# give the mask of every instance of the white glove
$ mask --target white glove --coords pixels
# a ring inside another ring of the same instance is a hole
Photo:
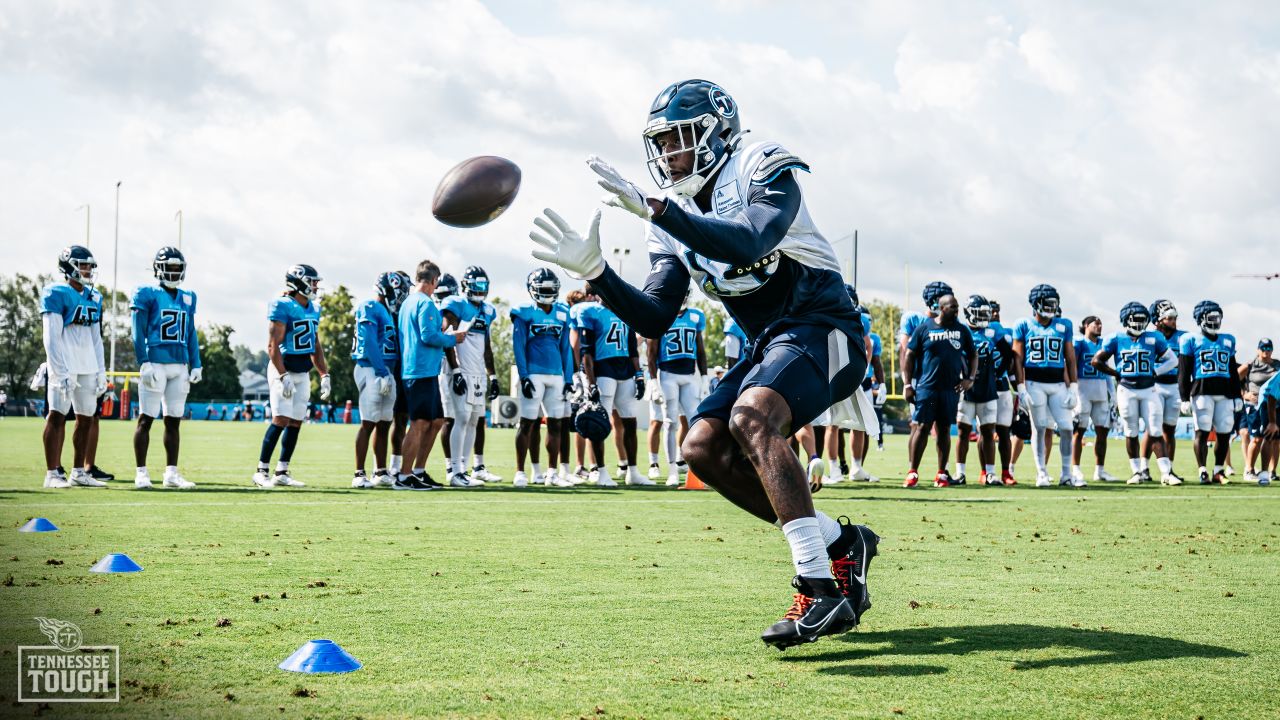
[[[658,382],[656,378],[650,378],[647,385],[648,400],[658,405],[663,405],[665,399],[661,391],[660,383]]]
[[[320,379],[320,396],[322,400],[328,400],[331,394],[331,380],[329,374],[323,374]]]
[[[291,398],[295,390],[295,385],[292,379],[287,375],[281,376],[281,393],[284,398],[287,399]]]
[[[876,406],[883,406],[887,400],[887,389],[886,385],[882,383],[875,388],[873,392],[873,401]]]
[[[140,365],[139,369],[141,382],[150,390],[154,390],[159,389],[161,372],[155,364],[150,362],[145,362]]]
[[[1032,405],[1031,397],[1026,387],[1022,386],[1017,391],[1018,404],[1029,411]]]
[[[606,266],[601,249],[599,235],[601,211],[595,210],[588,234],[584,237],[572,229],[567,222],[551,209],[544,209],[545,218],[539,217],[533,222],[545,232],[546,236],[536,231],[530,231],[530,238],[546,250],[533,250],[532,255],[537,259],[555,264],[563,268],[577,279],[590,280],[597,278],[604,270]]]
[[[602,178],[597,183],[610,194],[603,199],[604,204],[623,209],[636,215],[645,220],[651,220],[653,213],[652,208],[648,205],[645,193],[635,184],[623,178],[613,167],[596,156],[587,157],[587,163],[591,170]]]
[[[193,384],[198,384],[202,379],[203,373],[201,368],[198,367],[189,369],[189,382]]]
[[[1191,415],[1193,411],[1193,407],[1191,401],[1187,400],[1180,401],[1180,408],[1181,414],[1187,415]]]
[[[1080,399],[1078,387],[1077,383],[1073,383],[1068,386],[1066,395],[1063,400],[1063,407],[1070,410],[1077,409],[1080,405]]]
[[[384,397],[390,395],[393,385],[390,376],[384,376],[376,378],[377,390],[380,395]]]
[[[1237,398],[1233,400],[1233,408],[1234,412],[1239,412],[1243,410],[1244,406],[1244,402],[1242,398]]]
[[[95,396],[101,396],[106,392],[108,385],[107,376],[105,372],[98,372],[95,388]]]

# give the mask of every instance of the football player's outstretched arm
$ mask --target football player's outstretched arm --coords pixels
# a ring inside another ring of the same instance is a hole
[[[695,252],[710,259],[738,266],[750,264],[770,253],[783,239],[798,213],[801,203],[801,190],[792,172],[784,172],[767,184],[750,186],[745,208],[731,220],[689,214],[671,201],[653,201],[655,210],[652,222]]]
[[[678,314],[690,282],[689,273],[677,257],[667,254],[650,253],[651,270],[642,289],[635,288],[620,277],[607,264],[601,275],[591,280],[592,286],[618,316],[639,334],[649,339],[660,339],[670,327]]]
[[[1154,371],[1156,375],[1162,375],[1178,367],[1178,357],[1172,348],[1167,348],[1165,354],[1159,358],[1160,364],[1156,366]]]

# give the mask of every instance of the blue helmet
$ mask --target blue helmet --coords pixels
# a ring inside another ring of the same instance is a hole
[[[290,293],[300,293],[309,300],[315,299],[319,292],[319,284],[322,279],[315,267],[305,264],[297,264],[288,269],[285,276],[286,288]]]
[[[439,301],[453,295],[458,294],[459,288],[458,281],[450,274],[445,273],[441,276],[437,284],[437,286],[433,294],[435,299]]]
[[[928,283],[922,292],[922,298],[926,305],[930,309],[935,309],[939,298],[946,295],[954,294],[953,290],[949,284],[941,281],[936,281]]]
[[[473,302],[479,303],[485,300],[489,292],[489,278],[483,268],[474,265],[466,268],[460,282],[461,292],[466,295],[467,299]]]
[[[533,270],[527,277],[526,287],[531,297],[536,303],[545,304],[553,303],[558,297],[561,286],[560,280],[552,270],[544,267]]]
[[[969,297],[964,309],[966,319],[971,327],[978,328],[986,328],[992,320],[992,312],[991,303],[983,296],[975,294]]]
[[[58,258],[58,268],[67,280],[77,282],[87,287],[92,287],[96,279],[97,265],[95,258],[86,246],[72,245],[61,251]]]
[[[392,313],[396,313],[410,292],[409,285],[403,276],[395,271],[381,273],[375,284],[375,293],[384,299],[388,308]]]
[[[1178,319],[1178,312],[1172,301],[1165,299],[1157,299],[1148,306],[1150,321],[1154,324],[1166,319]]]
[[[597,402],[589,402],[582,405],[574,417],[574,428],[581,436],[591,441],[601,441],[609,436],[611,429],[611,425],[608,413],[605,412],[601,404]]]
[[[1060,297],[1058,291],[1053,286],[1046,284],[1039,284],[1032,288],[1029,294],[1028,301],[1036,315],[1043,318],[1053,318],[1061,316]]]
[[[692,79],[672,84],[659,93],[652,104],[644,132],[648,168],[659,188],[672,190],[682,197],[694,197],[720,168],[737,145],[742,134],[737,104],[727,92],[717,85],[706,80]],[[669,157],[688,151],[693,151],[693,164],[689,175],[674,181],[667,170]],[[679,135],[680,147],[675,150],[664,150],[656,141],[659,136],[674,131]]]
[[[1131,336],[1136,336],[1142,333],[1150,323],[1151,315],[1150,311],[1139,302],[1132,301],[1125,304],[1120,311],[1119,315],[1120,321]]]
[[[1203,300],[1195,305],[1193,312],[1193,318],[1202,331],[1216,334],[1222,325],[1223,310],[1219,304],[1211,300]]]
[[[169,246],[162,248],[157,252],[153,261],[153,274],[163,288],[177,288],[184,279],[187,265],[183,254],[179,249]]]

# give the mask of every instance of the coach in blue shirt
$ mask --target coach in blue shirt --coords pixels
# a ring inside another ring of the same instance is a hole
[[[978,358],[971,334],[958,320],[959,304],[954,294],[937,297],[932,307],[938,315],[926,319],[915,328],[908,342],[903,370],[907,383],[904,389],[904,400],[914,404],[912,431],[909,442],[910,468],[903,486],[914,487],[918,482],[918,467],[926,447],[930,431],[936,428],[936,448],[939,468],[934,483],[936,487],[946,487],[953,482],[947,471],[950,446],[950,426],[955,422],[960,394],[970,389],[977,373]]]

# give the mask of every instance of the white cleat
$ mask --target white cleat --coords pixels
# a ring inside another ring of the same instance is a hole
[[[512,485],[516,488],[523,488],[527,487],[529,483],[528,478],[523,471],[517,471],[513,478]]]
[[[1251,470],[1246,470],[1243,476],[1243,482],[1251,484],[1258,483],[1259,479],[1259,474]]]
[[[1264,471],[1259,473],[1257,477],[1257,484],[1260,486],[1270,486],[1272,479],[1271,473]]]
[[[395,476],[386,472],[376,473],[375,474],[373,481],[375,487],[390,487],[394,486]]]
[[[814,457],[810,459],[807,466],[807,477],[810,485],[820,487],[823,477],[826,473],[826,462],[821,458]]]
[[[558,471],[549,469],[546,473],[545,479],[547,487],[570,488],[574,486],[572,481],[562,476]]]
[[[543,485],[545,481],[545,472],[543,473],[536,473],[528,477],[528,483],[532,485]]]
[[[195,487],[195,483],[186,480],[181,474],[176,472],[172,473],[166,472],[163,479],[163,487],[175,489],[191,489]]]
[[[1073,479],[1084,480],[1084,475],[1082,470],[1076,467],[1072,467],[1070,473]]]
[[[46,474],[43,484],[43,488],[58,489],[71,488],[71,483],[66,477],[56,470],[49,470]]]
[[[1050,487],[1054,484],[1047,472],[1041,471],[1037,474],[1036,487]]]
[[[1087,482],[1082,474],[1079,476],[1073,476],[1071,485],[1072,487],[1081,488],[1087,486]]]
[[[274,477],[271,476],[267,470],[258,469],[254,474],[252,480],[253,484],[259,487],[266,488],[270,488],[274,487],[276,483]]]
[[[1059,486],[1074,486],[1075,480],[1071,472],[1067,471],[1061,474],[1058,483]]]
[[[1230,477],[1235,475],[1235,469],[1230,465],[1224,465],[1222,471],[1225,476]]]
[[[1131,485],[1138,485],[1142,483],[1144,478],[1140,470],[1133,474],[1126,482],[1126,484]]]
[[[677,487],[681,485],[681,481],[678,473],[673,472],[668,476],[666,480],[665,485],[669,487]]]
[[[626,485],[647,486],[655,486],[656,482],[640,474],[638,470],[634,467],[631,467],[628,472],[626,479]]]
[[[366,475],[364,471],[356,471],[351,482],[351,487],[355,489],[367,489],[375,487],[375,483]]]
[[[277,471],[274,475],[274,484],[277,486],[300,487],[304,487],[305,483],[301,481],[294,479],[286,469],[285,471]]]
[[[1099,467],[1095,469],[1093,478],[1095,481],[1108,482],[1118,482],[1119,478],[1114,477],[1103,468]]]
[[[464,488],[479,487],[480,485],[473,483],[471,479],[463,473],[455,473],[450,477],[449,484],[450,487]]]
[[[1182,484],[1182,480],[1175,474],[1170,474],[1162,477],[1161,482],[1163,485],[1170,486],[1177,486]]]
[[[474,466],[471,476],[473,479],[477,479],[485,483],[498,483],[502,481],[502,477],[491,472],[483,465]]]
[[[596,472],[595,484],[597,487],[614,488],[618,487],[618,484],[610,477],[606,468],[600,467]]]
[[[69,479],[71,484],[86,487],[107,487],[106,483],[94,478],[87,472],[79,468],[73,469]]]
[[[661,477],[660,466],[656,463],[652,463],[648,470],[648,475],[649,479],[656,481]]]
[[[588,482],[589,477],[587,474],[574,472],[570,474],[567,470],[563,476],[564,478],[570,481],[571,485],[576,486],[584,484]]]
[[[138,471],[135,477],[135,489],[153,489],[153,483],[146,469]]]

